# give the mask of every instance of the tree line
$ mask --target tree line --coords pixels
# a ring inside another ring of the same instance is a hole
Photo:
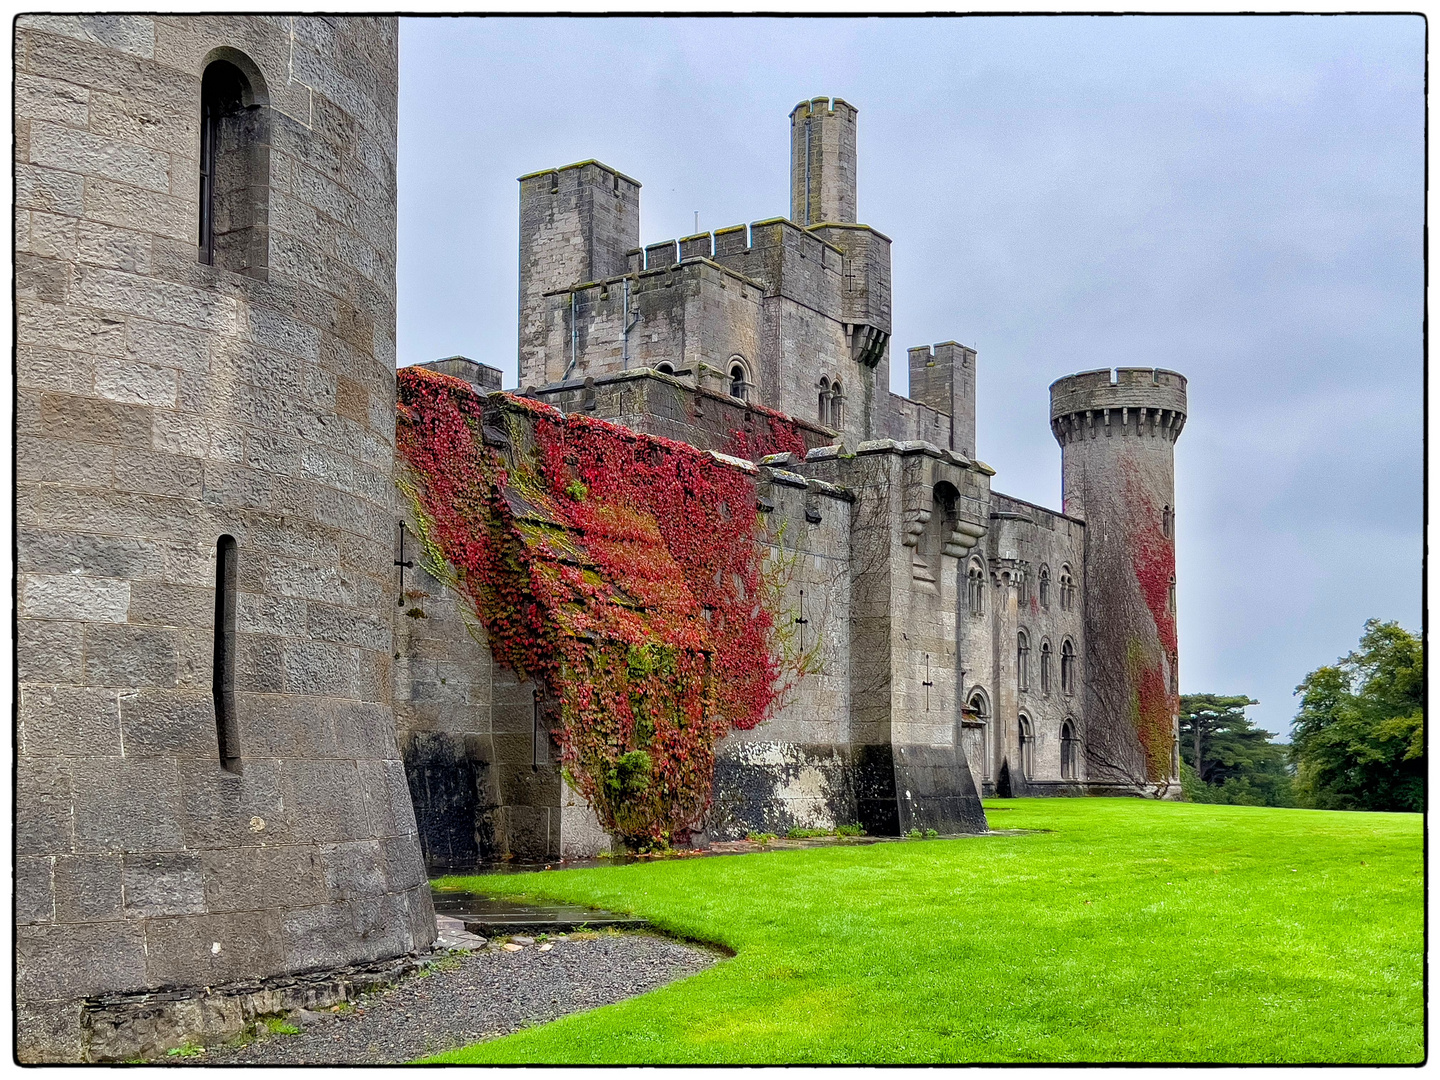
[[[1424,811],[1424,658],[1422,640],[1394,622],[1369,620],[1356,651],[1308,674],[1296,690],[1301,699],[1289,745],[1274,742],[1275,734],[1258,728],[1245,715],[1245,707],[1259,703],[1245,695],[1190,694],[1181,696],[1180,724],[1181,778],[1186,800],[1198,802],[1346,810]]]

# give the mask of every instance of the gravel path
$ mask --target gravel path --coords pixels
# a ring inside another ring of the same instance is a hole
[[[310,1020],[298,1035],[265,1035],[246,1047],[228,1049],[216,1047],[188,1061],[194,1064],[398,1064],[643,993],[702,970],[721,960],[719,954],[649,934],[628,933],[574,936],[553,942],[553,948],[543,953],[537,944],[512,953],[492,946],[468,954],[452,953],[453,968],[408,978],[390,990],[364,997],[355,1009]]]

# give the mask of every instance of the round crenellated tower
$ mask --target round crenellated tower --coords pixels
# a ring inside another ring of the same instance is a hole
[[[1084,372],[1057,380],[1051,387],[1051,427],[1062,449],[1063,512],[1086,521],[1086,556],[1082,583],[1086,655],[1082,658],[1085,710],[1083,738],[1089,777],[1171,793],[1178,790],[1178,648],[1176,631],[1174,447],[1187,417],[1186,378],[1175,372],[1147,367]]]

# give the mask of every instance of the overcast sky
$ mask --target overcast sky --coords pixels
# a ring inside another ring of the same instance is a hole
[[[859,218],[893,238],[893,390],[905,392],[904,348],[953,338],[979,348],[978,455],[997,469],[997,490],[1059,508],[1060,454],[1048,428],[1048,384],[1064,374],[1102,366],[1167,366],[1189,377],[1190,419],[1176,449],[1182,692],[1248,693],[1262,702],[1249,715],[1271,730],[1287,733],[1301,677],[1353,648],[1369,616],[1419,629],[1421,595],[1424,25],[1418,17],[839,19],[409,19],[402,21],[399,182],[399,363],[462,354],[501,367],[515,386],[519,175],[593,157],[641,181],[641,243],[707,230],[788,213],[788,112],[803,98],[839,95],[859,108]]]

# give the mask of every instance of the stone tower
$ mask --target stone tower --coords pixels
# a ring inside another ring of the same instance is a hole
[[[628,270],[627,253],[639,245],[639,183],[593,160],[520,177],[520,249],[519,384],[523,386],[561,380],[566,374],[569,357],[577,356],[585,344],[574,312],[574,291],[569,298],[572,347],[562,356],[546,356],[546,293],[625,274]]]
[[[857,188],[856,109],[843,100],[820,97],[797,105],[791,114],[791,221],[805,227],[822,223],[853,223],[857,221]]]
[[[1186,379],[1173,371],[1146,368],[1089,371],[1061,379],[1051,385],[1051,427],[1062,448],[1063,512],[1087,523],[1083,589],[1086,654],[1083,658],[1085,695],[1083,746],[1090,777],[1168,787],[1177,782],[1178,664],[1175,596],[1174,447],[1187,417]]]
[[[35,15],[16,20],[17,588],[16,996],[21,1058],[77,1060],[94,1054],[84,1000],[166,989],[184,992],[380,960],[428,948],[435,926],[390,706],[397,516],[393,488],[398,24],[394,18]]]

